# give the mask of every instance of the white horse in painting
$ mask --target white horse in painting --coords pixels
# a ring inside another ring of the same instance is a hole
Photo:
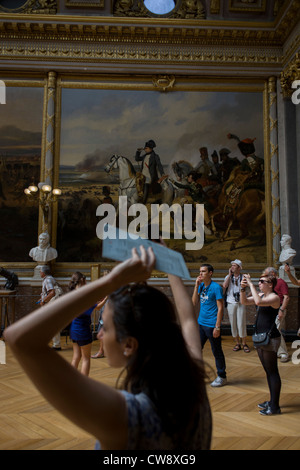
[[[130,160],[123,156],[113,155],[110,159],[109,163],[105,166],[105,171],[109,173],[113,169],[119,169],[119,178],[120,182],[119,191],[119,196],[127,196],[128,206],[129,206],[140,201],[137,185],[136,172]],[[157,196],[158,199],[161,199],[161,202],[171,205],[174,198],[174,189],[172,185],[168,180],[168,178],[162,178],[161,184],[161,192]]]
[[[139,199],[136,184],[136,172],[131,162],[125,157],[117,155],[113,155],[110,159],[109,163],[105,167],[105,171],[109,173],[113,169],[119,169],[119,175],[120,185],[118,190],[119,192],[119,196],[127,196],[128,204],[129,205],[137,203]]]

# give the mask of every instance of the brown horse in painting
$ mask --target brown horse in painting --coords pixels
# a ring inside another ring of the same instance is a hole
[[[240,240],[246,238],[254,227],[258,228],[262,236],[262,240],[265,235],[265,197],[264,192],[254,188],[244,190],[240,187],[236,186],[227,194],[224,186],[218,200],[218,207],[211,213],[210,218],[212,232],[217,236],[219,235],[215,227],[214,218],[221,215],[222,221],[226,224],[226,229],[219,241],[224,241],[228,236],[229,231],[234,223],[237,222],[241,232],[239,237],[233,240],[231,245],[230,250],[234,250]]]

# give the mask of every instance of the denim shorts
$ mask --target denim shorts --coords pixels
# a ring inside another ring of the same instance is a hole
[[[77,340],[72,340],[72,342],[78,344],[80,346],[84,346],[88,344],[92,343],[92,339],[85,339],[87,340],[83,340],[75,341]]]

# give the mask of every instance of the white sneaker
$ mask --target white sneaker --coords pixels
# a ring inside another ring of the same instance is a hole
[[[227,380],[228,379],[224,378],[218,376],[211,384],[212,387],[221,387],[225,385],[226,385],[227,381]]]
[[[280,362],[285,363],[283,362],[288,362],[289,360],[289,355],[287,354],[282,354],[278,357],[280,357]]]

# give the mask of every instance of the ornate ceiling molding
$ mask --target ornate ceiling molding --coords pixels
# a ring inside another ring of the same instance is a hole
[[[299,20],[300,0],[294,0],[286,14],[273,24],[226,22],[202,20],[190,20],[134,18],[90,17],[49,15],[45,17],[40,15],[0,15],[0,60],[7,68],[10,61],[18,60],[18,65],[31,63],[38,67],[39,61],[48,62],[52,67],[56,64],[71,64],[75,70],[84,61],[93,71],[103,63],[127,67],[127,64],[142,64],[146,67],[154,63],[165,67],[177,65],[196,70],[197,67],[210,65],[213,69],[234,66],[239,66],[241,71],[247,68],[253,71],[257,66],[260,70],[264,67],[279,74],[284,66],[284,57],[292,57],[299,42],[299,34],[293,33],[294,40],[283,50],[287,33],[286,29],[288,20],[290,32]]]
[[[182,44],[197,44],[249,46],[263,47],[276,46],[282,46],[284,41],[283,28],[275,29],[268,26],[255,23],[242,26],[238,23],[224,24],[217,22],[198,22],[197,25],[186,21],[181,22],[169,20],[152,21],[144,19],[137,20],[102,18],[92,19],[68,17],[68,19],[55,17],[51,18],[36,20],[32,17],[20,18],[4,16],[0,15],[0,33],[2,38],[17,39],[72,40],[96,41],[105,42],[133,43]]]
[[[59,61],[83,61],[87,62],[112,61],[149,64],[162,61],[165,65],[172,64],[191,66],[191,65],[210,64],[216,67],[220,65],[234,65],[267,67],[276,65],[280,68],[282,62],[281,49],[269,50],[252,50],[247,47],[218,47],[182,45],[174,46],[151,44],[143,45],[121,44],[85,43],[67,42],[59,44],[55,41],[50,42],[38,41],[17,41],[13,43],[3,40],[0,46],[0,52],[2,59],[44,60]]]
[[[148,17],[153,18],[161,17],[185,19],[205,19],[206,17],[205,7],[201,0],[175,0],[175,5],[173,9],[168,13],[163,15],[158,15],[153,13],[148,9],[147,9],[143,0],[112,0],[112,11],[115,16],[130,17]]]
[[[0,29],[1,37],[27,39],[31,37],[36,39],[77,40],[82,39],[86,41],[94,40],[101,41],[145,43],[149,42],[164,43],[192,43],[217,45],[258,46],[256,47],[282,46],[300,19],[300,0],[293,0],[283,14],[272,23],[254,22],[222,21],[163,18],[118,18],[106,16],[92,16],[50,15],[0,14]],[[27,0],[31,2],[39,2],[39,5],[50,5],[57,0]]]

